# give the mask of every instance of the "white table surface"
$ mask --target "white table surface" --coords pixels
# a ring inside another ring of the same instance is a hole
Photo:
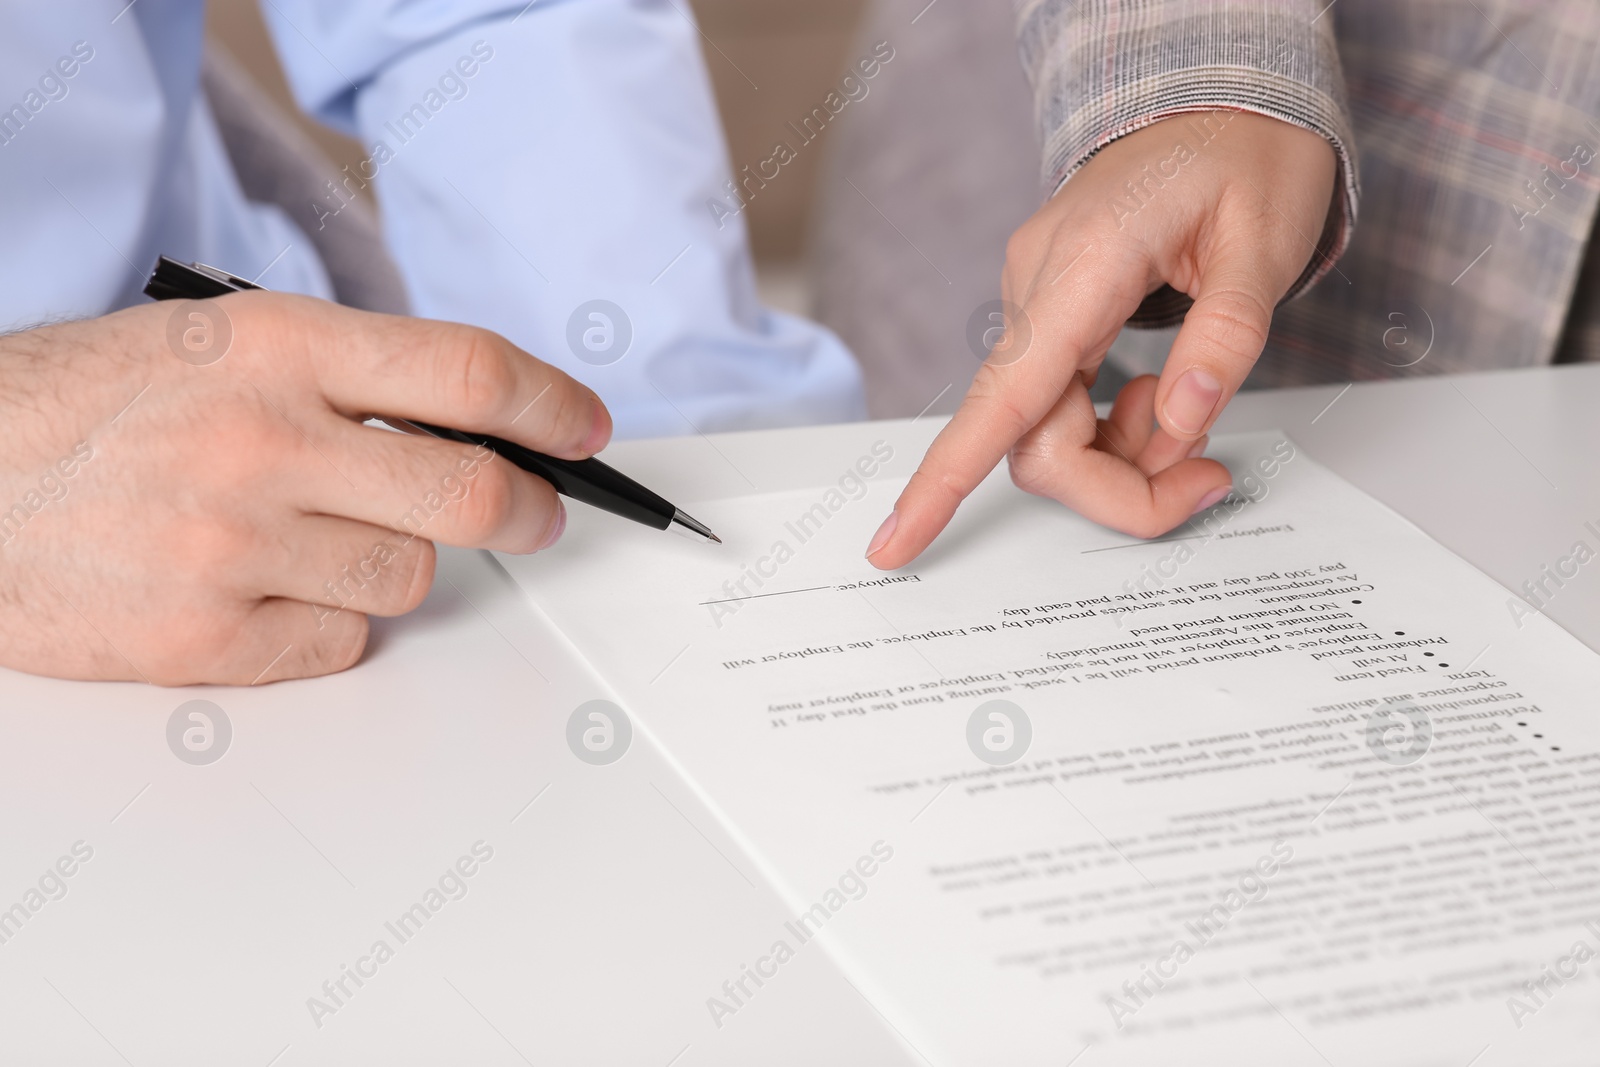
[[[787,914],[658,755],[641,742],[607,768],[579,763],[563,741],[567,715],[597,692],[497,564],[481,553],[443,550],[434,592],[411,617],[375,623],[373,647],[358,667],[337,677],[241,690],[68,683],[0,671],[1,911],[13,904],[78,839],[95,849],[66,887],[0,947],[0,1064],[69,1064],[617,1064],[660,1065],[920,1062],[821,952],[803,954],[720,1030],[713,1027],[704,1001],[771,941]],[[1600,365],[1249,394],[1234,402],[1218,431],[1282,428],[1315,458],[1391,506],[1510,588],[1534,577],[1600,525]],[[757,434],[616,446],[607,458],[667,494],[682,463],[720,467],[726,493],[786,488],[838,447],[841,469],[855,456],[855,441],[804,430],[800,441]],[[450,902],[318,1029],[305,1005],[480,838],[495,848],[460,900]],[[227,755],[209,766],[188,766],[167,750],[166,721],[178,704],[200,697],[221,705],[235,730]],[[1549,603],[1548,614],[1592,647],[1600,648],[1600,566],[1582,569]],[[933,418],[860,431],[916,443],[938,428]],[[916,457],[903,447],[893,473],[908,473]]]

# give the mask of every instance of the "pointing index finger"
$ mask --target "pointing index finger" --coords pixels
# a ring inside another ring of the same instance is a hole
[[[958,507],[1021,438],[1052,410],[1081,364],[1103,354],[1136,307],[1145,280],[1141,271],[1133,290],[1113,277],[1115,272],[1096,264],[1097,256],[1079,253],[1074,261],[1078,267],[1052,285],[1048,280],[1031,293],[1023,309],[1033,336],[1028,350],[984,361],[956,414],[938,435],[868,549],[868,560],[879,569],[895,569],[915,559],[947,525]]]

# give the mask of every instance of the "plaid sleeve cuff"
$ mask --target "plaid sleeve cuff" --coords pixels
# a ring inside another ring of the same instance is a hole
[[[1314,0],[1023,0],[1019,5],[1019,49],[1036,97],[1036,116],[1044,149],[1043,182],[1052,195],[1101,149],[1118,138],[1159,120],[1199,111],[1246,111],[1289,122],[1325,137],[1335,149],[1340,163],[1334,198],[1314,254],[1284,300],[1298,296],[1331,269],[1348,244],[1357,215],[1359,185],[1351,130],[1332,23]],[[1159,328],[1180,322],[1191,302],[1188,297],[1165,286],[1144,300],[1129,325]]]

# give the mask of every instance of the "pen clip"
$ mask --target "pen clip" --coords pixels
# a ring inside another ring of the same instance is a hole
[[[172,299],[205,299],[243,290],[257,290],[263,287],[214,267],[198,263],[189,264],[161,255],[144,290],[145,294],[157,300]]]

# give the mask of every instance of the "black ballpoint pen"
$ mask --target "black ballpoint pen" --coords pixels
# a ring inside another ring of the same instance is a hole
[[[548,481],[561,494],[656,529],[677,531],[700,541],[722,542],[710,529],[663,498],[598,459],[566,460],[545,455],[499,437],[451,429],[417,421],[380,416],[388,423],[402,423],[437,438],[487,447],[522,469]],[[186,264],[161,255],[143,292],[155,300],[182,299],[194,300],[209,299],[244,290],[260,290],[264,287],[203,264]]]

